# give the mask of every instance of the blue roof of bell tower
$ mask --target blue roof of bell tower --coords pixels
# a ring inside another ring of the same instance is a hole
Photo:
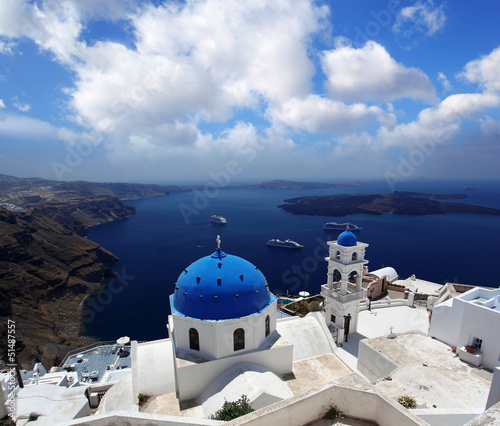
[[[346,247],[356,246],[357,244],[357,238],[351,231],[347,230],[340,234],[337,240],[337,244]]]
[[[266,279],[257,267],[243,258],[227,254],[218,247],[213,254],[202,258],[193,263],[181,272],[176,284],[174,292],[170,297],[172,313],[199,319],[217,320],[238,318],[256,313],[262,310],[277,298],[270,292]]]

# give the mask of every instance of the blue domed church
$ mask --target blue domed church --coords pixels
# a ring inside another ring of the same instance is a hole
[[[220,238],[217,236],[217,247],[213,253],[196,261],[184,269],[180,274],[170,297],[171,314],[168,325],[173,345],[176,379],[176,390],[179,400],[183,401],[199,397],[199,392],[225,371],[240,363],[252,363],[271,372],[281,375],[292,371],[292,345],[284,341],[276,331],[277,297],[271,293],[265,277],[257,267],[243,258],[225,253],[220,247]]]

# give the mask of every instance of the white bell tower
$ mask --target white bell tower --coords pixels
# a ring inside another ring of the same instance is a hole
[[[366,297],[366,290],[362,288],[363,269],[368,262],[364,257],[366,248],[368,244],[359,242],[351,231],[347,230],[341,233],[336,241],[328,241],[329,248],[329,257],[325,258],[328,262],[327,284],[322,285],[321,293],[325,298],[325,317],[327,325],[333,331],[337,333],[336,343],[341,343],[348,340],[348,335],[357,331],[358,315],[359,311],[358,307],[359,301]]]

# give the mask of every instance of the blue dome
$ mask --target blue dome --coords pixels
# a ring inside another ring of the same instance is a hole
[[[239,256],[228,255],[218,248],[212,255],[201,258],[186,268],[178,278],[174,292],[170,297],[171,308],[174,314],[192,317],[197,319],[216,320],[238,318],[259,312],[270,304],[276,298],[270,293],[265,276],[252,264]]]
[[[356,246],[357,244],[357,239],[355,235],[350,231],[346,230],[340,234],[337,240],[337,244],[343,246],[347,247]]]

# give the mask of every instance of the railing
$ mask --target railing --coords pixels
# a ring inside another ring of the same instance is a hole
[[[71,356],[100,346],[104,346],[114,344],[116,344],[116,341],[100,341],[83,347],[72,350],[67,353],[63,360],[59,365],[60,366],[64,366],[66,362]]]
[[[322,286],[321,293],[324,297],[329,297],[341,302],[341,303],[345,303],[354,301],[362,299],[366,296],[366,290],[362,290],[357,292],[349,293],[344,295],[337,291],[328,289],[326,286]]]

